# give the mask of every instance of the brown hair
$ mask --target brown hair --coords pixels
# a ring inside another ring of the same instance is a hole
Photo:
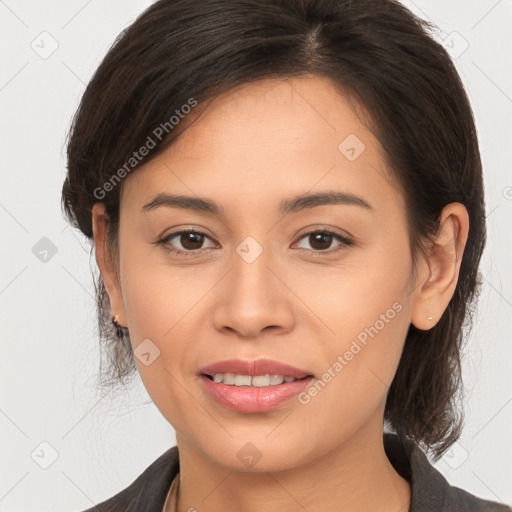
[[[109,239],[115,255],[121,186],[103,187],[121,169],[159,126],[167,126],[166,134],[140,163],[134,161],[130,171],[153,158],[176,138],[166,122],[192,98],[201,104],[236,86],[269,77],[292,77],[311,73],[327,77],[368,112],[372,130],[380,142],[406,200],[413,262],[424,241],[439,229],[438,217],[445,204],[458,201],[468,209],[470,230],[454,295],[438,323],[428,331],[417,330],[411,323],[397,372],[388,393],[384,417],[401,438],[412,438],[439,457],[460,435],[463,414],[458,402],[461,375],[460,354],[464,327],[470,325],[472,309],[479,287],[477,272],[486,237],[481,161],[472,111],[464,87],[447,52],[431,35],[432,26],[418,18],[395,0],[160,0],[143,12],[116,40],[86,88],[72,124],[68,144],[68,174],[63,187],[62,204],[70,222],[92,240],[91,209],[101,198],[109,217]],[[127,329],[118,337],[111,323],[109,301],[100,274],[96,285],[100,338],[107,357],[107,366],[100,370],[100,384],[107,386],[134,376],[136,369]]]

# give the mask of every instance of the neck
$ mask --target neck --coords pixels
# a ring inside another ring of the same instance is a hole
[[[243,512],[290,512],[300,510],[311,512],[334,510],[341,512],[388,512],[408,512],[410,502],[410,484],[398,474],[389,461],[384,450],[382,427],[381,422],[379,428],[366,428],[358,432],[326,454],[308,461],[300,466],[281,471],[267,472],[240,472],[228,469],[214,462],[177,433],[177,442],[180,455],[180,482],[178,496],[178,512],[232,510]]]

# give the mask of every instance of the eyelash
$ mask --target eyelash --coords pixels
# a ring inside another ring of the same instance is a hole
[[[178,249],[169,248],[168,245],[169,240],[179,235],[192,233],[210,238],[206,233],[194,230],[183,230],[172,233],[157,241],[156,244],[162,246],[167,252],[175,254],[177,256],[193,257],[198,255],[201,250],[199,249],[186,251]],[[312,252],[316,256],[328,255],[353,245],[353,241],[343,236],[328,230],[316,230],[304,234],[299,239],[299,241],[312,235],[317,234],[331,235],[338,240],[340,244],[337,249],[321,250],[315,250],[301,249]]]

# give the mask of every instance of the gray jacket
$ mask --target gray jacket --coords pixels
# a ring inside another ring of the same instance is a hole
[[[411,506],[408,512],[512,512],[512,507],[481,499],[459,488],[451,486],[438,470],[432,466],[423,451],[411,441],[400,442],[397,435],[385,433],[384,444],[387,457],[398,473],[411,483]],[[178,447],[174,446],[161,455],[135,480],[127,487],[116,495],[83,512],[162,512],[166,496],[173,479],[179,471]]]

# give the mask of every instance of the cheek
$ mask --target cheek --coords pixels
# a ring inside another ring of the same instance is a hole
[[[208,300],[208,293],[218,279],[218,275],[204,274],[198,277],[198,272],[191,267],[174,267],[164,264],[160,258],[158,262],[149,263],[150,259],[140,248],[127,244],[121,263],[121,284],[123,292],[123,300],[130,331],[130,339],[141,378],[150,395],[157,406],[164,400],[176,401],[180,399],[180,387],[174,379],[184,374],[188,375],[195,371],[194,361],[195,353],[190,350],[195,340],[205,338],[200,331],[205,324],[201,317],[203,300]],[[157,357],[151,365],[146,365],[136,356],[148,338],[157,347]]]
[[[396,305],[394,309],[384,310],[385,320],[379,318],[373,319],[371,312],[367,312],[367,322],[362,324],[353,320],[338,324],[339,333],[333,342],[326,347],[329,356],[323,372],[305,393],[299,399],[304,408],[302,417],[305,427],[309,432],[316,432],[318,424],[322,424],[322,434],[327,439],[336,439],[348,437],[357,431],[384,405],[388,390],[398,365],[408,325],[406,309]]]
[[[320,317],[329,328],[330,332],[323,343],[325,370],[312,396],[305,396],[303,401],[308,401],[311,408],[311,417],[321,416],[328,410],[337,410],[334,429],[347,426],[346,422],[352,422],[356,429],[358,421],[369,415],[384,400],[397,368],[410,322],[408,291],[410,261],[403,255],[408,255],[408,248],[405,244],[400,250],[401,257],[397,257],[396,249],[383,246],[373,254],[369,250],[364,260],[339,273],[337,277],[324,283],[329,286],[323,296],[311,294],[309,298],[317,297],[316,307]],[[319,281],[310,283],[311,290],[318,289]]]
[[[357,339],[363,342],[378,331],[378,339],[389,337],[388,346],[397,339],[393,332],[404,333],[404,327],[408,326],[407,311],[410,299],[409,282],[411,263],[407,257],[408,253],[408,246],[398,249],[388,244],[376,244],[369,250],[362,250],[349,257],[338,267],[315,269],[312,273],[302,272],[300,279],[295,280],[296,286],[294,290],[328,329],[321,328],[328,338],[334,338],[334,346],[339,339],[338,349],[348,340]]]
[[[122,279],[123,299],[130,330],[130,339],[140,377],[152,401],[173,426],[179,427],[183,420],[181,411],[187,410],[185,400],[187,396],[183,391],[183,380],[181,372],[189,367],[190,351],[190,337],[187,333],[190,322],[198,321],[194,316],[194,310],[189,311],[197,299],[198,290],[189,286],[182,280],[170,277],[169,268],[164,273],[160,267],[146,265],[138,266],[136,262],[126,258],[125,263],[125,273],[126,279]],[[145,352],[150,352],[149,362],[138,356]]]
[[[181,320],[186,318],[187,313],[192,307],[207,290],[207,285],[202,278],[199,282],[192,268],[174,266],[165,263],[164,257],[157,253],[162,249],[153,247],[146,249],[126,244],[126,248],[122,256],[121,267],[123,300],[130,327],[139,337],[153,337],[157,340],[162,340],[167,336],[172,335],[172,330],[179,329]]]

